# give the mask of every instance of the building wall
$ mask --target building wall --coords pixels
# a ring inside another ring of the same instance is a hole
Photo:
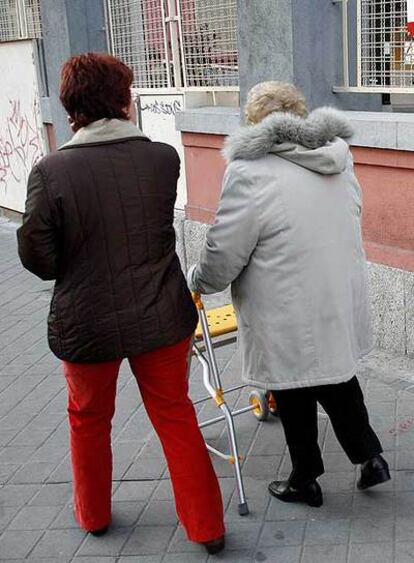
[[[239,57],[239,77],[241,97],[241,105],[244,106],[246,95],[249,89],[258,82],[268,79],[294,81],[293,52],[292,0],[251,0],[247,2],[243,0],[238,0],[238,35]]]
[[[364,200],[363,233],[368,257],[371,261],[414,272],[414,152],[381,149],[355,147],[353,150],[356,172],[363,189]]]
[[[221,189],[221,184],[225,168],[225,164],[220,152],[223,146],[225,137],[218,135],[183,133],[182,138],[185,155],[185,171],[187,182],[187,194],[186,217],[193,220],[211,224],[214,220]]]
[[[100,52],[107,51],[106,29],[105,19],[104,0],[40,0],[44,51],[48,88],[48,99],[57,147],[63,144],[71,137],[66,114],[61,106],[59,99],[60,69],[63,63],[72,55],[90,51],[96,51]]]
[[[375,111],[382,111],[382,95],[368,94],[336,94],[333,90],[334,86],[343,86],[342,17],[342,4],[324,0],[238,0],[239,73],[240,77],[241,105],[243,106],[249,89],[258,82],[265,80],[281,80],[293,82],[300,87],[309,102],[311,108],[323,105],[332,105],[344,109]],[[356,78],[357,50],[356,24],[357,20],[356,2],[349,2],[350,64],[349,69],[351,78]]]
[[[40,113],[40,101],[39,88],[35,63],[35,43],[31,40],[0,43],[1,78],[0,99],[0,206],[14,211],[23,212],[26,196],[26,187],[28,176],[33,166],[46,153],[45,133],[43,129]]]
[[[353,147],[356,174],[362,186],[364,197],[363,231],[368,260],[414,272],[414,152],[358,147]],[[221,189],[221,182],[225,165],[220,153],[226,136],[195,133],[183,133],[182,137],[185,150],[188,197],[186,215],[189,219],[211,224],[214,220]]]

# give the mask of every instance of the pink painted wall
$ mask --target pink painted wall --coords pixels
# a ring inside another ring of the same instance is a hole
[[[414,152],[353,147],[356,172],[362,186],[364,198],[363,233],[368,260],[414,272]],[[185,215],[190,219],[206,223],[213,223],[219,198],[225,165],[220,153],[224,140],[224,136],[205,134],[182,133],[185,152],[188,200]]]
[[[221,189],[221,184],[225,168],[225,164],[220,152],[224,141],[225,136],[202,134],[182,133],[185,156],[187,188],[187,197],[186,216],[190,219],[206,223],[213,223]]]
[[[364,239],[368,256],[372,261],[407,270],[414,271],[414,152],[409,152],[355,147],[353,151],[355,162],[356,172],[362,187],[364,198],[363,231]]]

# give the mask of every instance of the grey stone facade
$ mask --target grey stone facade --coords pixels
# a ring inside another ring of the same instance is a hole
[[[372,307],[372,314],[375,342],[377,346],[389,351],[414,356],[414,273],[393,268],[379,264],[369,263],[369,283]],[[185,219],[181,214],[176,221],[178,241],[177,247],[179,251],[181,262],[186,270],[197,261],[209,227],[201,223]],[[222,302],[230,299],[230,295],[227,291],[221,298]]]

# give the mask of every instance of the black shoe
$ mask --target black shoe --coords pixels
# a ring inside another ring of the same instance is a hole
[[[225,537],[223,534],[223,536],[217,539],[206,542],[203,542],[203,544],[208,553],[212,555],[216,554],[224,550],[225,544]]]
[[[96,537],[99,537],[105,535],[108,530],[109,526],[107,526],[103,528],[97,530],[89,531],[89,533]]]
[[[363,490],[388,481],[391,479],[388,464],[380,454],[362,464],[361,467],[361,476],[357,484],[358,489]]]
[[[322,491],[316,480],[307,485],[297,489],[290,485],[289,481],[275,481],[269,484],[268,489],[271,495],[284,502],[302,502],[307,504],[312,507],[320,507],[323,503],[323,498]]]

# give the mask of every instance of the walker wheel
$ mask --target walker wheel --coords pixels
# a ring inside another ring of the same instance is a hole
[[[264,421],[268,418],[269,410],[267,398],[265,393],[257,390],[252,390],[249,395],[249,404],[253,406],[252,412],[255,417],[258,421]]]
[[[274,417],[278,417],[279,416],[276,399],[274,395],[271,391],[267,391],[266,395],[267,403],[270,414],[274,416]]]

